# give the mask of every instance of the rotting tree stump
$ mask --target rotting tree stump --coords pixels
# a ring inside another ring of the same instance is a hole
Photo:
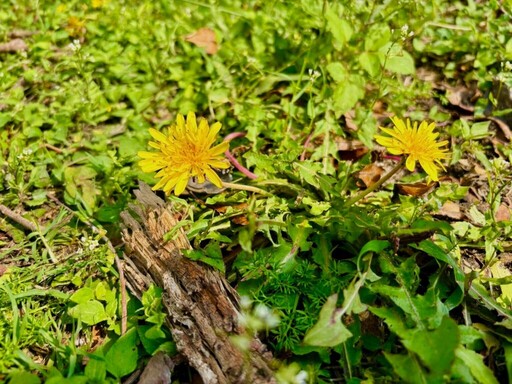
[[[181,227],[171,241],[164,242],[164,235],[175,228],[180,219],[181,213],[154,194],[146,184],[141,183],[135,193],[138,204],[130,205],[128,210],[121,214],[123,225],[123,239],[126,246],[124,269],[128,288],[139,298],[151,283],[163,288],[163,302],[167,315],[168,324],[179,352],[198,373],[206,384],[249,383],[275,383],[273,372],[269,365],[272,356],[259,339],[254,338],[249,351],[242,351],[231,343],[230,336],[243,334],[244,330],[238,323],[238,294],[218,271],[204,264],[187,259],[182,253],[182,249],[193,249]]]

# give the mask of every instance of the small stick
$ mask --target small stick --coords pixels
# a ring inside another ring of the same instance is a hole
[[[0,203],[0,212],[14,221],[33,232],[39,231],[36,225],[32,222],[26,219],[20,215],[16,213],[4,205]]]

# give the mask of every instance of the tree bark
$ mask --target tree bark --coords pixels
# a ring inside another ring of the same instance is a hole
[[[173,338],[177,345],[177,349],[198,372],[206,384],[245,383],[276,383],[270,364],[272,356],[258,338],[253,339],[249,351],[242,351],[230,342],[230,336],[244,334],[244,329],[238,325],[238,294],[218,271],[204,264],[190,260],[183,256],[182,250],[192,248],[183,230],[175,228],[182,214],[154,194],[146,184],[140,183],[139,189],[135,191],[138,203],[130,206],[121,216],[123,223],[123,238],[126,248],[125,273],[128,287],[138,298],[152,283],[164,289],[163,300]],[[170,241],[164,242],[163,235],[174,229],[176,234]]]

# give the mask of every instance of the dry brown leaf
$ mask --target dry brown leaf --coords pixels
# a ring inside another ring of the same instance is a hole
[[[457,87],[447,87],[446,96],[449,102],[453,105],[470,112],[474,112],[474,106],[470,104],[469,98],[470,100],[473,96],[471,90],[470,90],[463,86]]]
[[[501,130],[506,139],[508,139],[510,141],[512,138],[512,133],[510,127],[505,122],[498,118],[491,116],[489,116],[486,118],[494,122]]]
[[[502,203],[498,208],[496,214],[495,213],[495,218],[497,222],[502,221],[510,221],[511,217],[510,208],[509,210],[508,206]]]
[[[436,183],[431,183],[429,184],[421,182],[416,183],[412,183],[396,184],[395,186],[399,194],[417,197],[425,194],[429,192],[433,187]]]
[[[338,151],[339,158],[342,160],[349,161],[347,160],[353,161],[358,159],[365,155],[369,151],[367,147],[365,147],[363,143],[357,140],[348,141],[341,138],[337,138],[336,143]]]
[[[215,33],[212,29],[206,27],[200,29],[193,33],[185,37],[185,40],[197,46],[205,49],[206,53],[211,55],[216,53],[218,50],[218,46]]]
[[[16,38],[6,43],[0,44],[0,52],[11,52],[26,51],[28,48],[27,44],[25,43],[23,39],[19,38]]]
[[[384,169],[378,166],[374,163],[365,166],[361,171],[358,172],[357,177],[363,184],[359,182],[357,183],[359,187],[364,187],[368,188],[375,183],[380,179]]]
[[[359,129],[358,128],[354,121],[355,116],[355,112],[356,111],[352,110],[347,112],[343,115],[345,118],[345,120],[346,128],[352,131],[356,131]]]
[[[463,217],[460,206],[459,204],[451,201],[446,201],[441,208],[437,213],[437,215],[438,215],[450,218],[456,220],[461,220]]]

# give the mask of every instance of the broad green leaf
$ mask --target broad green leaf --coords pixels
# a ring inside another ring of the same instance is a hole
[[[388,44],[391,37],[391,32],[387,24],[376,24],[371,26],[367,34],[365,39],[364,46],[365,51],[377,51],[387,44]]]
[[[447,310],[438,297],[434,290],[428,290],[425,295],[419,295],[411,293],[404,287],[399,287],[383,285],[378,282],[369,287],[374,292],[387,296],[399,307],[414,321],[418,324],[423,324],[432,327],[438,327],[444,316],[447,315]]]
[[[425,365],[429,368],[429,370],[437,375],[441,375],[449,372],[455,358],[455,352],[459,344],[459,334],[457,324],[450,317],[445,317],[440,325],[437,329],[430,331],[423,329],[417,329],[413,332],[409,332],[402,342],[407,349],[417,354]]]
[[[361,66],[371,77],[377,77],[381,72],[381,65],[378,53],[370,52],[364,52],[359,55],[358,59]]]
[[[348,74],[346,69],[345,68],[342,63],[338,62],[333,62],[328,64],[326,68],[329,74],[334,80],[337,83],[344,82],[348,78]]]
[[[104,306],[100,302],[96,300],[91,300],[78,304],[69,310],[69,315],[75,318],[80,320],[84,323],[90,325],[96,324],[100,322],[108,319]]]
[[[360,251],[359,253],[359,257],[361,257],[365,254],[369,252],[377,253],[377,254],[390,247],[390,242],[386,240],[372,240],[368,242],[367,242]]]
[[[36,375],[28,372],[22,371],[17,371],[19,372],[11,373],[9,376],[9,381],[7,381],[11,384],[40,384],[41,382],[40,378]]]
[[[334,294],[327,299],[320,312],[318,321],[313,327],[308,330],[304,338],[304,344],[312,346],[334,347],[335,346],[342,343],[352,336],[351,332],[345,327],[341,321],[342,311],[336,308],[337,298],[338,294]]]
[[[400,46],[392,43],[388,43],[380,49],[380,59],[381,63],[385,66],[385,69],[395,73],[404,75],[411,74],[415,73],[415,67],[414,60],[411,55]]]
[[[335,40],[339,45],[338,49],[342,49],[345,44],[349,41],[353,33],[353,29],[348,21],[340,17],[333,9],[330,9],[326,12],[325,17],[327,21],[327,28],[332,34]]]
[[[340,116],[345,113],[349,111],[356,105],[357,101],[364,97],[365,93],[364,89],[358,84],[353,83],[349,81],[348,82],[342,83],[337,84],[333,96],[333,106],[336,116]]]
[[[183,250],[183,254],[188,258],[195,261],[200,261],[217,269],[222,272],[225,272],[225,265],[223,259],[222,252],[217,242],[212,242],[203,250]]]
[[[303,220],[299,223],[295,222],[293,220],[288,223],[288,233],[291,238],[293,242],[294,247],[298,247],[302,251],[308,251],[311,247],[312,243],[307,240],[309,236],[313,231],[313,229],[307,220]]]
[[[389,362],[392,366],[394,370],[400,377],[404,382],[414,384],[423,383],[427,383],[429,382],[419,363],[416,358],[410,355],[401,355],[384,352],[384,355]]]
[[[88,383],[95,384],[100,384],[105,382],[106,374],[106,364],[105,360],[103,356],[96,353],[88,355],[89,360],[84,370],[85,376],[89,379]]]
[[[468,366],[474,378],[481,384],[499,384],[493,373],[491,369],[484,364],[483,360],[483,356],[471,350],[461,347],[456,350],[456,356],[467,366]]]
[[[94,299],[94,290],[89,287],[83,287],[76,291],[70,298],[71,301],[80,304],[80,303],[84,303],[90,300]]]
[[[138,352],[137,347],[138,337],[136,328],[131,328],[115,342],[107,352],[105,358],[107,371],[109,372],[117,378],[120,378],[133,372],[137,368]]]
[[[365,311],[368,307],[362,303],[360,299],[359,292],[361,286],[361,282],[352,281],[348,288],[344,289],[343,292],[344,301],[342,306],[345,313],[353,313],[358,314]]]
[[[381,308],[373,307],[369,307],[369,310],[377,316],[383,319],[385,323],[386,323],[390,330],[402,338],[407,338],[407,333],[411,331],[407,326],[405,320],[397,307],[379,307]]]

